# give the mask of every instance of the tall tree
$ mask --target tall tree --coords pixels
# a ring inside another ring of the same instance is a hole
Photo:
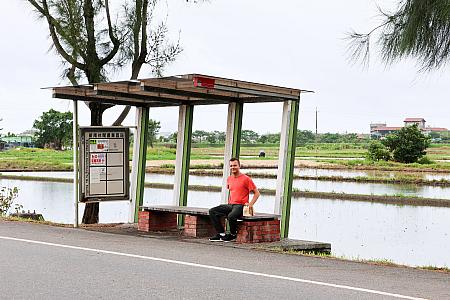
[[[361,58],[364,63],[368,63],[372,36],[379,34],[377,43],[380,47],[381,57],[387,64],[408,57],[413,57],[417,60],[422,70],[428,70],[437,69],[445,65],[448,61],[450,57],[450,1],[446,0],[401,0],[398,4],[397,10],[391,13],[380,10],[384,19],[380,24],[367,33],[363,33],[351,32],[348,36],[350,41],[349,48],[352,59],[356,60]]]
[[[259,134],[251,130],[242,130],[241,135],[241,139],[242,143],[248,143],[246,144],[255,143],[259,138]]]
[[[148,130],[148,142],[152,148],[153,146],[153,145],[156,140],[156,136],[161,128],[160,123],[159,121],[154,121],[156,120],[149,119]]]
[[[196,130],[192,133],[192,137],[193,141],[197,143],[201,143],[205,141],[209,134],[209,133],[203,130]]]
[[[108,72],[124,66],[131,61],[132,66],[131,79],[136,79],[143,65],[148,64],[153,68],[155,74],[160,74],[165,65],[174,60],[176,55],[181,51],[179,44],[172,45],[165,41],[167,30],[165,24],[160,24],[154,32],[150,30],[149,22],[157,0],[123,0],[125,9],[124,20],[112,20],[110,11],[109,0],[27,0],[35,9],[40,17],[46,20],[54,48],[67,67],[64,74],[73,85],[77,85],[84,77],[90,84],[107,81]],[[102,125],[102,116],[104,111],[113,105],[94,102],[86,102],[91,112],[91,125]],[[82,223],[98,223],[98,203],[90,203],[86,205]],[[131,107],[126,107],[114,125],[120,125]]]
[[[73,117],[72,112],[61,112],[51,109],[47,112],[44,112],[39,118],[34,121],[33,126],[37,131],[35,134],[36,140],[36,145],[39,147],[45,147],[47,146],[61,151],[63,146],[70,145],[72,140],[72,119]]]

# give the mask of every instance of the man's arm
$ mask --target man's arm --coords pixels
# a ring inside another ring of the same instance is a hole
[[[260,195],[260,193],[258,189],[256,187],[253,191],[253,195],[252,199],[249,204],[249,208],[252,208],[255,203],[258,199]]]

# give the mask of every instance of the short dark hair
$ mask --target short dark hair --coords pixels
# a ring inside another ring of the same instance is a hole
[[[233,157],[228,161],[232,162],[233,161],[237,161],[240,167],[240,160],[238,158],[234,157]]]

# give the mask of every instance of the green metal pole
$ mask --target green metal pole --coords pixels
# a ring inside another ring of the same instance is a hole
[[[234,157],[239,158],[240,154],[241,135],[242,131],[243,108],[243,103],[236,103],[235,115],[233,127],[233,134],[232,153],[232,157]]]
[[[78,205],[79,201],[79,158],[80,152],[78,149],[79,144],[78,127],[78,104],[77,100],[74,100],[73,103],[74,110],[73,115],[73,158],[74,180],[73,186],[74,188],[74,226],[76,229],[79,225],[78,213],[79,211]]]
[[[179,206],[187,206],[188,185],[189,177],[189,169],[191,149],[192,130],[194,106],[192,105],[186,105],[186,111],[184,121],[184,128],[182,156],[181,175],[181,180],[180,187]],[[183,227],[184,223],[184,215],[178,215],[178,225]]]
[[[240,152],[240,145],[242,124],[243,108],[243,103],[233,102],[228,105],[228,112],[226,134],[224,157],[223,168],[222,188],[221,193],[221,204],[228,204],[229,191],[227,188],[227,179],[230,173],[230,167],[229,169],[230,162],[229,160],[233,157],[239,158]]]
[[[142,117],[139,124],[140,130],[139,140],[137,176],[136,191],[136,198],[135,209],[134,222],[137,223],[138,221],[138,217],[139,207],[143,205],[145,176],[146,160],[147,145],[148,137],[149,113],[149,107],[142,107]]]
[[[297,129],[299,109],[299,100],[297,101],[291,101],[290,119],[287,138],[288,140],[287,152],[286,167],[285,171],[286,175],[284,180],[284,184],[283,188],[284,190],[282,202],[281,229],[281,238],[288,238],[290,217],[291,202],[292,188],[293,174],[295,157]]]
[[[231,157],[239,158],[240,154],[240,149],[242,129],[243,109],[243,103],[236,102],[234,120],[233,125],[232,123],[233,129],[233,135],[231,149]],[[226,230],[229,231],[230,229],[229,224],[230,223],[226,222]],[[229,192],[227,189],[226,194],[227,201],[223,203],[228,203],[228,200]],[[229,175],[229,168],[227,171]],[[228,162],[228,167],[229,165],[229,160]],[[226,178],[223,179],[226,180]]]

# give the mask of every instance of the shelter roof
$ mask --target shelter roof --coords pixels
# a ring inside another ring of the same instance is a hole
[[[171,106],[177,106],[183,104],[201,105],[226,104],[233,102],[253,103],[264,102],[280,102],[288,100],[298,100],[301,93],[310,91],[269,85],[197,74],[186,74],[177,76],[102,83],[74,86],[52,87],[53,97],[56,98],[85,101],[90,101],[113,104],[156,107]]]

